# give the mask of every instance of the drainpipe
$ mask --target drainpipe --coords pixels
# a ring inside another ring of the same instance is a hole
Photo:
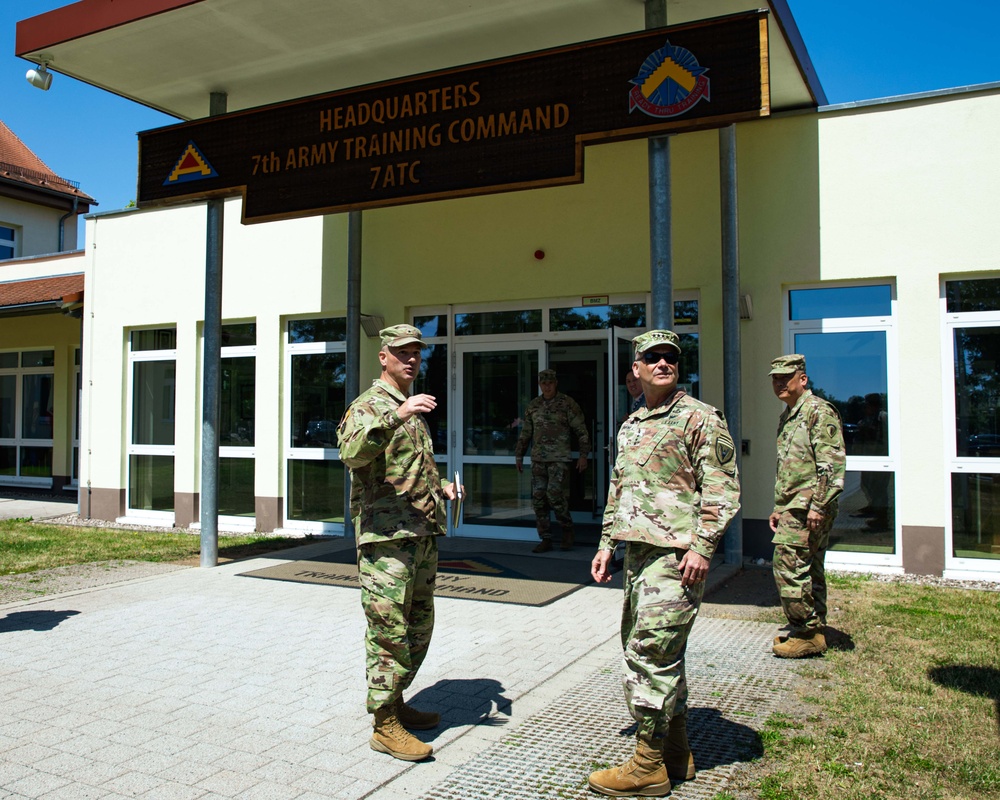
[[[70,217],[78,214],[79,197],[74,196],[72,210],[60,217],[58,224],[58,243],[57,252],[63,252],[65,239],[65,221]]]

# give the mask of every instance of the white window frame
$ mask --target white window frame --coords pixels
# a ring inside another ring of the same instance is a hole
[[[795,352],[795,336],[799,334],[865,332],[884,331],[886,339],[887,393],[889,397],[888,418],[889,456],[869,456],[851,455],[847,456],[846,471],[873,471],[892,472],[895,478],[893,499],[895,534],[894,552],[890,554],[840,550],[827,550],[825,562],[829,568],[848,570],[862,568],[879,572],[902,573],[902,527],[897,499],[899,495],[900,412],[897,287],[894,279],[872,279],[867,280],[820,282],[788,286],[783,289],[783,309],[785,352]],[[854,288],[863,286],[888,286],[890,290],[890,314],[882,316],[827,318],[804,320],[790,320],[791,293],[795,291],[817,289]]]
[[[140,522],[146,520],[158,525],[165,521],[169,521],[172,527],[175,519],[175,511],[162,511],[142,509],[135,509],[129,506],[131,480],[130,467],[132,455],[169,456],[174,459],[175,471],[175,483],[174,492],[176,496],[176,406],[177,400],[175,383],[174,394],[175,424],[174,445],[160,445],[136,444],[132,443],[134,406],[134,365],[141,362],[170,361],[174,363],[176,376],[177,352],[176,346],[171,349],[132,351],[132,334],[147,330],[174,330],[176,340],[176,325],[158,325],[153,326],[126,329],[126,342],[128,350],[126,392],[127,402],[126,426],[127,445],[126,449],[125,480],[126,511],[125,516],[117,521],[132,523]]]
[[[55,386],[55,366],[27,367],[21,366],[24,353],[51,351],[55,361],[55,346],[41,345],[28,348],[5,350],[1,352],[17,354],[17,367],[0,368],[0,375],[15,376],[15,391],[14,438],[0,438],[0,445],[15,448],[15,476],[0,476],[0,485],[52,488],[53,484],[53,477],[46,478],[24,477],[20,475],[21,466],[20,451],[21,447],[47,447],[53,451],[53,438],[43,439],[25,438],[22,433],[24,412],[23,377],[29,375],[50,375]],[[55,420],[53,420],[53,432],[55,429]]]
[[[218,522],[228,530],[244,532],[253,532],[256,527],[256,513],[252,516],[225,515],[219,514]],[[232,458],[249,459],[255,462],[256,444],[256,423],[254,429],[254,445],[249,447],[231,446],[219,446],[219,458]],[[256,389],[256,368],[257,344],[226,347],[220,348],[220,358],[253,358],[255,369],[255,391]],[[222,326],[252,323],[256,320],[224,321]],[[200,528],[200,521],[191,527]],[[204,345],[204,337],[202,337],[202,348]],[[254,486],[254,496],[256,499],[256,490]]]
[[[1000,474],[1000,458],[957,457],[956,434],[957,411],[955,401],[954,330],[1000,327],[1000,310],[981,312],[947,312],[947,284],[963,280],[1000,280],[1000,275],[976,273],[965,275],[951,275],[941,280],[940,291],[942,359],[943,415],[945,451],[944,495],[945,499],[945,578],[996,580],[1000,571],[1000,559],[979,559],[954,556],[954,538],[952,484],[952,473],[977,473]]]
[[[343,353],[346,359],[347,341],[337,341],[291,343],[289,337],[289,327],[292,322],[314,319],[339,319],[339,315],[321,316],[311,315],[286,319],[283,326],[283,342],[284,346],[282,388],[283,448],[284,452],[282,482],[284,495],[283,512],[283,529],[290,531],[343,536],[345,532],[344,523],[289,519],[289,484],[290,476],[289,461],[295,460],[338,461],[347,475],[347,467],[339,461],[339,448],[310,448],[294,447],[292,441],[291,417],[292,409],[292,360],[295,355],[314,354]],[[350,515],[350,508],[345,506],[344,511],[345,521]]]

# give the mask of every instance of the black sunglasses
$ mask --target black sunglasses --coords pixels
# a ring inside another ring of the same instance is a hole
[[[640,359],[647,365],[657,365],[661,359],[674,366],[679,363],[680,354],[673,352],[652,352],[648,351],[641,354]]]

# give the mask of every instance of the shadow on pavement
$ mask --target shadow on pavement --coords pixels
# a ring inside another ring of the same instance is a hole
[[[48,631],[53,629],[67,619],[81,612],[73,610],[62,611],[40,610],[38,611],[25,611],[12,613],[0,619],[0,633],[25,630]]]
[[[420,691],[411,698],[407,699],[407,703],[420,710],[426,711],[437,710],[443,715],[438,732],[451,728],[475,725],[497,726],[506,724],[512,712],[512,701],[503,694],[505,689],[498,680],[485,678],[474,679],[450,679],[442,680]]]

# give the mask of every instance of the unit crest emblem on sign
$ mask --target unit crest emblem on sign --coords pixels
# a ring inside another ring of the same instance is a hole
[[[178,159],[163,185],[167,185],[209,178],[217,177],[218,174],[193,141],[189,141],[185,149]]]
[[[629,82],[634,85],[629,94],[629,112],[639,109],[647,115],[658,118],[667,118],[677,116],[687,111],[702,99],[710,102],[710,82],[706,74],[709,68],[700,66],[696,57],[685,48],[672,46],[668,40],[665,45],[648,56],[641,67],[637,76]]]

